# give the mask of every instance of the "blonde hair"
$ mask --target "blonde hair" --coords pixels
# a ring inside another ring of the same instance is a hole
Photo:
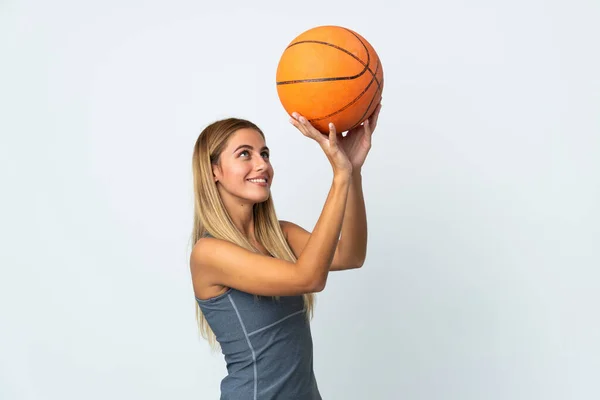
[[[230,217],[220,197],[213,175],[212,166],[218,164],[220,155],[226,146],[230,137],[240,129],[248,128],[256,130],[264,137],[264,133],[253,123],[244,119],[228,118],[213,123],[206,127],[199,136],[195,144],[192,163],[194,195],[194,215],[192,235],[192,247],[206,233],[218,239],[226,240],[254,252],[260,252],[236,227]],[[277,218],[273,201],[270,195],[267,201],[255,204],[253,208],[255,233],[256,238],[273,257],[295,262],[296,258],[286,240]],[[215,335],[210,327],[199,306],[196,301],[196,318],[200,333],[210,344],[214,348],[218,347]],[[313,293],[303,294],[305,312],[307,317],[311,319],[315,300]]]

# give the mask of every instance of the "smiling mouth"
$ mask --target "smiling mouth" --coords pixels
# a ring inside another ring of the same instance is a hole
[[[254,179],[250,179],[246,180],[257,185],[265,187],[266,186],[268,186],[268,180],[263,178],[258,178]]]

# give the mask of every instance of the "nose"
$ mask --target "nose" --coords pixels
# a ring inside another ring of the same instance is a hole
[[[255,165],[255,170],[258,171],[263,171],[267,169],[267,163],[265,159],[261,157],[259,157],[258,160]]]

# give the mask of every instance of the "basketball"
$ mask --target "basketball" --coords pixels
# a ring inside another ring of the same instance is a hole
[[[379,57],[369,42],[357,33],[347,28],[336,26],[319,26],[304,32],[291,41],[282,54],[276,71],[276,85],[279,98],[286,112],[290,115],[294,112],[298,112],[309,120],[314,127],[323,133],[328,133],[328,122],[334,122],[338,134],[359,125],[370,116],[379,103],[383,88],[383,70]]]

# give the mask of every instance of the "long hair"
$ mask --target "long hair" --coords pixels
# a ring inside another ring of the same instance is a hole
[[[214,122],[205,128],[198,137],[194,148],[192,164],[194,195],[194,215],[192,235],[192,247],[206,233],[218,239],[226,240],[254,252],[260,252],[235,226],[226,209],[219,194],[216,183],[213,178],[212,166],[218,164],[220,155],[226,146],[229,139],[237,130],[247,128],[254,129],[264,137],[264,133],[253,123],[243,119],[229,118]],[[256,238],[273,257],[289,261],[295,262],[296,258],[285,238],[276,215],[274,204],[271,195],[268,200],[254,205],[253,210],[255,232]],[[196,301],[196,318],[200,334],[209,341],[212,348],[218,347],[215,335],[210,327]],[[308,319],[312,317],[314,302],[314,293],[303,294],[305,312]]]

